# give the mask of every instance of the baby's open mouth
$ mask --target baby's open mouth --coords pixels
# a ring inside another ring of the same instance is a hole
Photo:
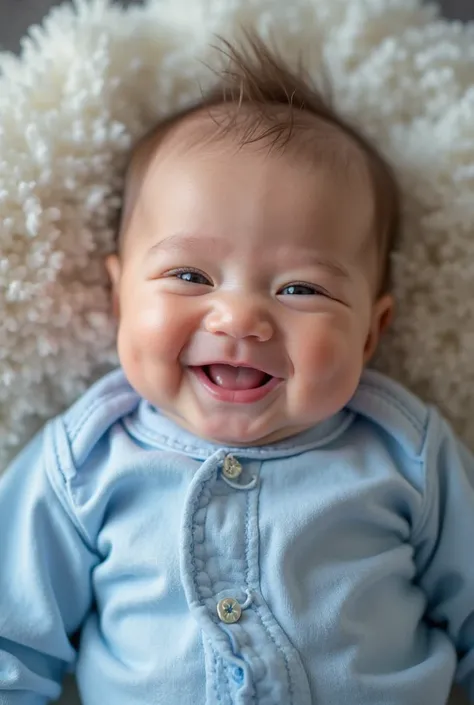
[[[209,380],[214,384],[224,389],[233,390],[233,391],[254,389],[265,386],[274,378],[260,369],[249,367],[238,367],[221,363],[205,365],[201,368]]]
[[[236,365],[219,362],[215,362],[199,365],[190,365],[189,369],[200,383],[208,395],[220,403],[237,404],[252,404],[263,400],[279,387],[283,379],[275,376],[266,371],[243,364]]]

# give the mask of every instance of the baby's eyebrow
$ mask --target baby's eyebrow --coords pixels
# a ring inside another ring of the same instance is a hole
[[[340,263],[335,260],[327,258],[322,257],[318,255],[312,254],[307,254],[307,262],[314,265],[325,269],[333,275],[338,278],[345,279],[350,279],[350,275],[347,269]]]
[[[341,262],[333,258],[314,251],[314,248],[302,248],[298,250],[288,250],[285,248],[278,253],[283,263],[285,263],[289,266],[308,265],[318,267],[326,270],[335,277],[347,280],[351,278],[349,271]]]
[[[212,248],[208,250],[220,255],[224,249],[227,249],[224,241],[219,238],[206,235],[197,235],[189,233],[175,233],[154,244],[147,252],[147,256],[152,255],[157,252],[169,252],[181,250],[192,250]]]

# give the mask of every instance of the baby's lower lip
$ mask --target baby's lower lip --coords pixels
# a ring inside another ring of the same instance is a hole
[[[269,381],[263,385],[255,388],[239,390],[232,390],[223,388],[215,384],[208,376],[202,367],[196,366],[192,366],[188,368],[195,376],[206,390],[215,400],[225,402],[247,404],[259,401],[265,397],[279,385],[283,381],[279,378],[271,377]]]

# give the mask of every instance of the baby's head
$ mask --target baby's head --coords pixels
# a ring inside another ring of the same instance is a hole
[[[258,41],[250,38],[244,50],[227,46],[229,62],[216,87],[196,105],[161,123],[137,145],[129,165],[117,252],[106,260],[113,287],[114,307],[119,319],[118,352],[126,377],[139,394],[187,429],[201,437],[226,445],[259,445],[287,438],[333,415],[349,401],[391,315],[392,300],[388,290],[389,255],[398,223],[398,194],[391,171],[373,147],[333,112],[301,74],[296,75]]]

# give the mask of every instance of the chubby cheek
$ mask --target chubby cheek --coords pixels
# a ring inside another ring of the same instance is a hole
[[[118,352],[122,366],[131,384],[146,398],[157,401],[157,394],[167,394],[175,392],[180,380],[181,370],[179,363],[179,357],[182,349],[192,335],[198,323],[195,316],[178,300],[170,301],[165,296],[148,302],[137,300],[135,305],[128,310],[123,308],[118,333]]]
[[[300,413],[311,415],[319,420],[334,413],[344,406],[353,394],[359,381],[363,365],[363,345],[362,338],[350,324],[342,321],[339,326],[329,318],[307,329],[292,357],[294,369],[294,397],[292,401],[298,408]]]

